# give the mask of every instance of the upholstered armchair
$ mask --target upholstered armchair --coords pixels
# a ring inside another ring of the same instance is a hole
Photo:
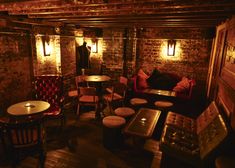
[[[62,127],[65,123],[65,116],[63,110],[63,103],[64,99],[63,92],[63,80],[62,76],[56,75],[42,75],[40,76],[35,76],[34,83],[34,93],[35,99],[40,100],[46,101],[50,103],[50,107],[44,114],[47,120],[48,119],[60,119],[61,123],[61,125]]]

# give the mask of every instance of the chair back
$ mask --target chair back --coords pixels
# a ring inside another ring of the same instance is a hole
[[[85,75],[79,75],[75,77],[75,82],[77,90],[80,86],[85,86],[83,87],[88,86],[86,81],[84,79]]]
[[[37,146],[42,144],[44,139],[45,134],[44,136],[45,131],[44,130],[42,117],[38,118],[35,118],[31,120],[25,121],[16,122],[14,121],[6,123],[5,122],[5,126],[6,132],[8,137],[12,148],[21,148]]]
[[[84,95],[95,96],[97,95],[96,88],[94,87],[77,87],[79,88],[78,91],[78,92],[80,96]]]
[[[114,83],[112,89],[112,94],[111,92],[112,96],[112,100],[114,97],[120,97],[120,99],[125,99],[127,87],[125,84],[118,82],[119,83]]]
[[[4,134],[6,135],[5,138],[8,142],[8,146],[7,146],[9,150],[7,150],[12,163],[12,167],[16,167],[16,166],[22,158],[29,157],[33,155],[37,155],[39,158],[40,167],[44,167],[45,160],[46,156],[45,143],[45,134],[43,118],[42,116],[38,116],[40,117],[26,118],[21,118],[18,120],[10,120],[6,121],[6,120],[2,121],[2,119],[0,122],[2,126],[5,131]]]
[[[54,75],[44,75],[40,76],[35,76],[34,84],[35,94],[35,98],[39,100],[43,100],[49,102],[52,107],[59,107],[61,104],[61,99],[63,96],[63,83],[62,76]]]

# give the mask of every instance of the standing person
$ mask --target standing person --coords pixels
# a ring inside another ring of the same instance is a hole
[[[90,50],[89,47],[86,46],[87,43],[84,41],[82,46],[77,47],[76,49],[76,53],[77,61],[76,59],[77,64],[76,62],[77,66],[77,74],[80,74],[80,70],[82,70],[82,74],[84,74],[84,70],[90,68],[90,62],[89,58],[90,54]]]

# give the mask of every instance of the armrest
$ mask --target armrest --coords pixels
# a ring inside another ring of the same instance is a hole
[[[137,87],[137,76],[132,77],[131,79],[133,82],[133,88],[134,92],[142,92],[142,90],[139,90]]]
[[[193,79],[191,79],[189,83],[189,89],[188,87],[187,91],[183,92],[176,92],[176,96],[184,99],[191,99],[193,91],[194,86],[196,85],[196,81]]]

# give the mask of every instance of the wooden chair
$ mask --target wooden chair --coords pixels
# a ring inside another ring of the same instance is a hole
[[[63,81],[62,76],[54,75],[43,75],[39,76],[35,76],[35,77],[34,83],[35,99],[39,100],[48,101],[46,102],[50,103],[50,107],[44,114],[47,120],[48,119],[60,119],[61,123],[61,125],[62,127],[65,123],[65,116],[63,110],[63,103],[64,99],[63,92]]]
[[[46,159],[45,140],[45,134],[43,121],[43,117],[36,117],[38,118],[34,118],[17,121],[12,121],[1,123],[1,124],[3,127],[5,131],[5,137],[7,141],[7,147],[9,154],[9,156],[12,162],[12,167],[16,167],[22,159],[34,155],[38,155],[39,157],[39,167],[44,167],[45,157]],[[2,122],[2,120],[0,120],[0,122]]]
[[[106,101],[109,108],[110,112],[112,112],[112,107],[114,103],[121,102],[123,107],[124,105],[125,98],[126,96],[126,92],[127,86],[125,84],[118,82],[119,83],[114,83],[110,90],[110,93],[104,95],[103,97],[105,101]]]
[[[122,76],[120,76],[119,79],[119,83],[122,83],[128,87],[128,79],[126,77]],[[112,93],[112,86],[108,87],[106,89],[107,92]]]
[[[82,86],[87,87],[88,87],[88,83],[84,80],[85,75],[79,75],[75,77],[75,81],[76,87],[77,89]]]
[[[78,87],[78,100],[77,115],[79,115],[80,111],[80,107],[83,106],[94,106],[95,108],[95,112],[97,112],[99,100],[99,98],[97,94],[96,88],[94,87]]]

